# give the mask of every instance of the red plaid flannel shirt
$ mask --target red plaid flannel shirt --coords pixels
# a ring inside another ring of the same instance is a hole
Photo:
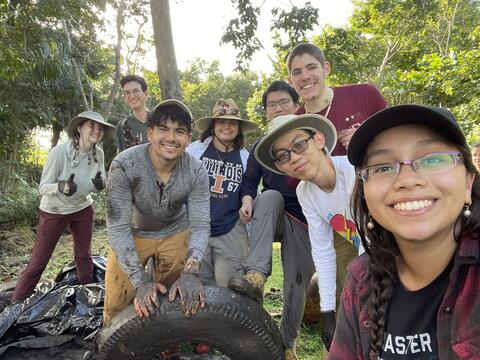
[[[461,359],[480,360],[480,234],[464,235],[458,245],[448,287],[437,315],[437,334],[440,359],[445,360]],[[330,350],[328,360],[369,359],[370,333],[368,317],[366,306],[371,288],[366,280],[368,256],[365,254],[352,261],[348,268],[349,272],[343,288],[341,305],[339,310],[335,335]]]

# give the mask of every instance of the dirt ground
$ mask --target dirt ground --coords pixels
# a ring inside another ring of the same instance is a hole
[[[30,349],[30,350],[14,348],[8,349],[1,357],[2,360],[53,360],[51,359],[60,360],[82,360],[86,351],[89,350],[93,350],[93,344],[83,342],[80,340],[74,340],[60,346],[43,349]]]
[[[24,227],[17,228],[13,231],[0,231],[0,312],[8,304],[12,290],[19,275],[25,267],[28,262],[33,246],[35,238],[35,228]],[[21,349],[16,347],[10,348],[0,356],[1,360],[15,360],[19,359],[34,360],[49,360],[53,359],[60,360],[82,360],[85,352],[94,348],[93,342],[85,342],[80,338],[76,338],[60,346],[43,349]],[[53,280],[63,265],[69,262],[73,259],[73,252],[71,236],[65,233],[60,239],[56,249],[42,277],[42,281]],[[92,252],[95,254],[106,255],[106,237],[104,228],[98,228],[95,233],[94,239],[92,245]]]

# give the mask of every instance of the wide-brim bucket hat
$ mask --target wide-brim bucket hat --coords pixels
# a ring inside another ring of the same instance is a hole
[[[260,141],[255,149],[254,155],[259,163],[271,171],[284,175],[284,172],[280,171],[275,165],[275,160],[272,150],[272,146],[278,138],[284,134],[297,129],[308,130],[315,132],[320,132],[324,135],[325,141],[325,152],[328,156],[336,145],[337,139],[337,133],[335,127],[331,121],[321,115],[313,114],[306,114],[302,115],[287,115],[279,116],[270,121],[266,136]]]
[[[84,111],[79,114],[75,117],[71,119],[67,129],[67,135],[72,139],[78,132],[78,125],[83,122],[87,120],[91,120],[103,125],[104,133],[103,140],[114,138],[115,126],[109,123],[105,120],[101,114],[93,111]]]
[[[242,119],[239,108],[233,99],[218,99],[213,108],[211,116],[207,117],[200,118],[195,121],[197,129],[202,132],[210,128],[211,122],[214,120],[226,119],[239,121],[241,124],[242,133],[247,133],[252,132],[258,129],[258,126],[255,122],[244,119]]]

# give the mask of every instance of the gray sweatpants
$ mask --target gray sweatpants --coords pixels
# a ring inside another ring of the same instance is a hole
[[[308,228],[300,222],[293,219],[284,212],[284,201],[280,192],[273,190],[267,190],[256,197],[253,206],[253,216],[251,222],[249,245],[249,253],[242,263],[244,271],[252,270],[260,272],[268,277],[272,270],[272,242],[279,239],[282,243],[281,256],[284,275],[283,292],[283,307],[281,327],[281,332],[285,347],[290,349],[294,346],[303,317],[308,285],[315,271],[314,265],[311,253],[311,246],[308,234]]]
[[[210,237],[208,243],[204,258],[201,265],[200,271],[200,275],[203,282],[208,285],[215,285],[223,287],[227,287],[228,281],[238,270],[241,266],[241,262],[247,254],[248,242],[248,236],[245,224],[242,224],[239,219],[230,232],[216,237]]]

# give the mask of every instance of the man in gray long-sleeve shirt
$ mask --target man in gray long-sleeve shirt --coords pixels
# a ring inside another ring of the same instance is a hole
[[[207,172],[200,161],[185,153],[186,146],[190,143],[192,114],[181,101],[169,99],[157,105],[148,121],[148,135],[150,143],[135,146],[120,153],[112,162],[107,184],[107,230],[111,250],[109,254],[105,283],[106,293],[104,309],[104,324],[108,325],[112,317],[133,302],[138,317],[149,317],[158,303],[157,292],[166,293],[166,286],[171,286],[169,297],[171,302],[179,292],[185,316],[193,315],[204,303],[203,285],[197,275],[210,233],[210,197]],[[149,279],[143,269],[149,257],[154,257],[155,279]]]

